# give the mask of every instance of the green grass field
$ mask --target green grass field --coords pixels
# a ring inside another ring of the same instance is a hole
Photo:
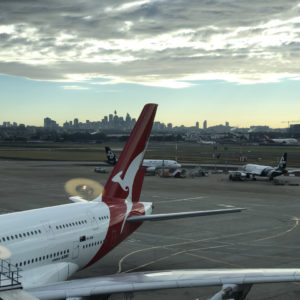
[[[150,143],[146,154],[146,158],[151,159],[176,159],[180,162],[184,162],[200,164],[202,163],[233,164],[246,164],[240,161],[240,156],[247,156],[247,163],[254,163],[270,165],[277,165],[281,156],[284,152],[288,152],[288,166],[296,167],[300,167],[300,147],[282,146],[239,146],[235,145],[219,146],[215,149],[210,145],[204,145],[188,143],[173,143]],[[11,146],[5,145],[0,147],[0,158],[5,159],[42,160],[71,161],[106,161],[106,155],[104,149],[105,145],[93,144],[41,144],[36,145],[25,145]],[[114,150],[118,156],[124,144],[118,143],[114,143],[109,146]]]

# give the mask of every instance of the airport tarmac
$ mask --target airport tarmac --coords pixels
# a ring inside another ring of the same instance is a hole
[[[123,272],[191,268],[300,268],[300,230],[299,226],[300,210],[300,186],[274,185],[270,181],[261,179],[256,181],[230,182],[225,174],[205,177],[180,179],[174,178],[162,178],[155,176],[146,176],[140,201],[154,202],[154,213],[160,213],[238,207],[244,207],[248,209],[240,213],[156,222],[146,222],[132,235],[96,264],[77,273],[74,278],[92,277]],[[108,174],[94,173],[94,167],[79,163],[64,162],[0,160],[0,212],[4,213],[69,203],[68,196],[64,190],[64,185],[69,179],[81,177],[95,180],[104,185]],[[282,283],[280,284],[266,284],[253,286],[247,299],[289,299],[300,299],[300,284],[292,283]],[[219,291],[220,287],[167,290],[136,293],[134,299],[207,299]],[[114,295],[110,299],[124,299],[123,295]]]

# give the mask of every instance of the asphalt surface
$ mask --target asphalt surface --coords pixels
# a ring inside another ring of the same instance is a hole
[[[178,179],[153,176],[146,176],[140,201],[154,202],[154,213],[161,213],[224,208],[229,207],[244,207],[248,209],[240,213],[156,222],[146,222],[137,231],[100,261],[91,267],[76,274],[73,278],[80,278],[105,275],[121,272],[191,268],[271,268],[300,267],[300,230],[299,226],[300,210],[299,186],[277,186],[266,180],[239,182],[230,182],[225,175],[210,175],[206,177]],[[92,166],[69,162],[15,161],[0,160],[0,213],[11,212],[69,203],[67,194],[64,190],[65,183],[72,178],[88,178],[104,184],[108,175],[95,173]],[[300,299],[300,284],[290,283],[254,285],[247,299]],[[137,293],[134,299],[207,299],[219,290],[219,287],[183,289]],[[124,299],[123,295],[115,295],[111,299]]]

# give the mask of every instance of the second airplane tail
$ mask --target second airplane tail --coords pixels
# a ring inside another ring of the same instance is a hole
[[[281,158],[279,163],[278,168],[280,170],[285,170],[287,165],[287,153],[285,152]]]
[[[111,149],[110,147],[106,146],[105,149],[107,158],[107,162],[112,165],[115,165],[117,161],[117,158],[115,154]]]

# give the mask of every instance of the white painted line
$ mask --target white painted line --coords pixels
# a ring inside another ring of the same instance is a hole
[[[197,200],[201,199],[208,198],[207,196],[200,196],[198,197],[189,198],[177,199],[173,200],[161,201],[158,203],[166,203],[175,202],[190,201]]]

